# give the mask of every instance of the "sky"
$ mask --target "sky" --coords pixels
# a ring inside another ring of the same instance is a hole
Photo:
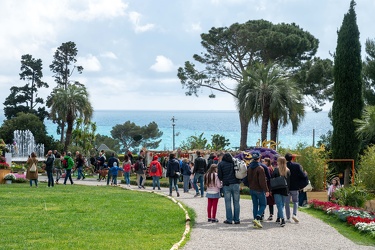
[[[321,41],[316,56],[332,59],[331,55],[336,49],[337,31],[341,25],[344,15],[349,10],[350,0],[109,0],[17,0],[0,0],[0,94],[0,114],[3,110],[5,98],[10,94],[10,86],[22,86],[26,83],[19,79],[21,55],[30,54],[35,58],[43,61],[43,80],[49,84],[50,89],[39,89],[39,96],[45,99],[56,85],[49,68],[56,50],[61,44],[70,41],[74,42],[78,48],[77,65],[84,66],[83,74],[73,74],[70,80],[79,81],[86,85],[92,105],[95,110],[236,110],[234,99],[229,95],[215,92],[216,98],[208,98],[211,93],[210,89],[202,89],[198,97],[185,95],[185,91],[177,77],[177,69],[184,65],[184,61],[194,61],[192,55],[204,52],[201,44],[200,34],[208,32],[211,27],[227,27],[234,23],[243,23],[250,20],[264,19],[276,23],[295,23]],[[357,0],[356,10],[361,42],[363,52],[366,39],[375,39],[375,32],[373,28],[375,21],[375,0]]]

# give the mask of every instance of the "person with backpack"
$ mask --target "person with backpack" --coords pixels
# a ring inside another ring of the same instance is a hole
[[[72,186],[74,183],[72,179],[71,174],[72,169],[74,166],[74,161],[71,156],[71,152],[68,152],[64,157],[64,159],[66,163],[67,164],[65,170],[66,168],[66,173],[64,181],[64,184],[65,186],[67,181],[69,177],[69,179],[71,183]]]
[[[292,219],[297,223],[300,221],[297,217],[298,206],[299,198],[299,190],[304,188],[307,184],[308,183],[304,184],[307,178],[307,173],[303,171],[301,166],[299,163],[293,162],[292,163],[293,155],[290,153],[286,153],[285,158],[287,162],[287,166],[290,171],[290,179],[289,194],[290,195],[285,198],[285,206],[287,221],[290,222],[290,199],[292,199],[293,205],[293,212]]]
[[[181,196],[180,195],[178,191],[178,179],[180,174],[180,166],[179,161],[175,158],[175,154],[173,153],[171,153],[169,157],[169,159],[167,167],[167,172],[166,176],[169,177],[169,196],[172,196],[172,189],[174,186],[177,194],[177,197]]]
[[[194,187],[196,191],[196,195],[193,197],[198,197],[199,195],[199,191],[197,183],[198,180],[200,183],[200,195],[203,199],[204,195],[204,186],[203,179],[204,175],[207,170],[207,164],[205,159],[201,156],[201,152],[200,151],[196,151],[197,157],[194,161]]]
[[[125,155],[124,158],[123,166],[124,176],[124,180],[127,186],[130,187],[130,180],[131,164],[132,164],[130,160],[128,155]]]
[[[154,191],[156,186],[157,186],[159,191],[160,189],[161,191],[160,184],[160,179],[162,175],[162,168],[160,163],[158,160],[158,156],[156,155],[154,155],[152,160],[149,166],[149,174],[152,178],[153,184],[152,182],[153,188]]]
[[[247,176],[253,205],[253,213],[254,221],[253,219],[254,228],[262,228],[261,220],[265,210],[267,203],[266,199],[269,195],[269,190],[267,186],[265,170],[264,169],[260,162],[260,153],[257,151],[252,152],[252,158],[254,160],[250,163]]]
[[[38,170],[37,165],[38,161],[35,152],[32,152],[26,163],[27,167],[26,180],[27,178],[30,182],[30,187],[32,187],[32,181],[36,182],[35,183],[35,186],[38,187]]]
[[[145,190],[144,183],[146,179],[145,172],[146,168],[143,162],[143,158],[140,154],[135,164],[134,165],[134,169],[137,176],[137,184],[139,189],[143,188]]]
[[[235,174],[233,156],[229,153],[225,153],[222,158],[218,165],[218,178],[222,181],[223,185],[224,199],[225,203],[226,215],[226,220],[223,222],[226,224],[232,224],[234,220],[234,224],[240,224],[240,217],[239,219],[240,211],[240,180],[236,178]],[[233,203],[233,213],[232,210],[232,201]]]
[[[189,191],[189,184],[191,173],[190,167],[188,163],[188,159],[186,158],[185,157],[182,161],[181,173],[183,177],[183,185],[184,193],[188,193]]]

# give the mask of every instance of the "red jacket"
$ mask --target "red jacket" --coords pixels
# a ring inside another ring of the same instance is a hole
[[[155,160],[151,161],[151,162],[149,166],[149,175],[152,176],[157,176],[161,177],[162,175],[162,169],[161,164],[157,161],[159,160]],[[152,174],[151,169],[154,164],[156,164],[157,170],[154,174],[153,172]]]

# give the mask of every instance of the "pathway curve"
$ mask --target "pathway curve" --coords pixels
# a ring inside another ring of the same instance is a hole
[[[180,192],[181,196],[176,198],[176,192],[173,193],[173,197],[196,211],[196,223],[192,229],[190,239],[182,249],[248,249],[252,248],[259,249],[302,249],[306,250],[313,249],[331,249],[350,250],[375,249],[375,247],[357,245],[337,232],[335,229],[321,221],[303,212],[299,211],[298,216],[300,223],[287,223],[285,227],[281,228],[275,221],[263,221],[263,229],[253,229],[251,221],[252,215],[252,205],[251,200],[245,199],[240,199],[240,216],[241,224],[235,225],[229,225],[222,223],[225,219],[225,207],[223,198],[219,200],[217,215],[220,223],[211,223],[207,222],[207,214],[206,210],[207,198],[194,197],[195,191],[191,190],[190,193],[186,193]],[[82,181],[75,181],[75,184],[96,186],[101,185],[107,185],[104,181],[99,182],[92,178],[87,178]],[[161,193],[168,194],[170,189],[162,188]],[[40,181],[46,180],[46,176],[39,176]],[[130,189],[139,189],[135,186],[131,186]],[[146,191],[150,191],[151,187],[146,187]],[[267,208],[265,218],[269,216]],[[119,185],[126,188],[125,185]],[[275,205],[275,212],[277,210]]]

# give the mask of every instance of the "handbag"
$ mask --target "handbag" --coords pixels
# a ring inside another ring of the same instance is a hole
[[[277,176],[279,177],[271,178],[270,181],[271,190],[279,189],[283,188],[287,188],[287,182],[286,178],[282,176]]]
[[[303,189],[304,192],[310,192],[314,189],[313,188],[311,184],[311,183],[309,179],[307,186],[304,188]]]
[[[35,163],[33,163],[29,171],[32,172],[36,172],[37,169]]]

